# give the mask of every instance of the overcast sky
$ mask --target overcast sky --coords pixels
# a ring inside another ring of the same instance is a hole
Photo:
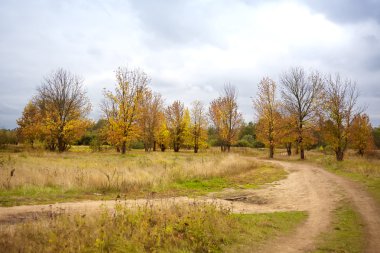
[[[255,97],[258,82],[266,75],[278,82],[281,73],[293,66],[303,66],[306,70],[315,69],[325,73],[337,73],[356,81],[360,94],[360,104],[366,107],[374,126],[380,125],[380,1],[374,0],[279,1],[219,0],[163,1],[154,0],[136,1],[116,0],[112,1],[90,0],[86,1],[26,0],[0,0],[0,128],[14,128],[26,103],[31,99],[44,76],[56,69],[62,67],[82,76],[93,106],[91,118],[98,119],[101,115],[99,108],[103,88],[112,89],[115,83],[114,70],[119,66],[138,67],[144,70],[152,79],[150,86],[162,94],[168,104],[177,99],[183,100],[187,106],[196,98],[206,103],[218,96],[224,84],[228,82],[238,88],[240,109],[247,121],[254,120],[251,97]]]

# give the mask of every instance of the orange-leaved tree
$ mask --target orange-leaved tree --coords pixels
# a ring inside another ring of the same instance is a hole
[[[374,149],[374,139],[372,133],[372,125],[371,127],[369,116],[366,114],[357,114],[353,119],[350,131],[350,147],[351,147],[357,150],[359,155],[363,156],[365,152],[369,150]]]
[[[81,78],[63,69],[59,69],[46,76],[41,86],[37,88],[38,93],[34,98],[32,104],[28,105],[25,112],[35,114],[37,118],[31,125],[31,131],[38,131],[41,138],[45,143],[46,147],[53,151],[57,149],[60,152],[66,151],[75,140],[82,136],[91,123],[86,117],[91,109],[91,105],[83,88],[83,82]],[[21,128],[21,132],[25,131],[26,121],[24,117],[18,121]]]
[[[38,107],[35,103],[36,102],[32,100],[28,102],[23,111],[22,116],[21,118],[17,120],[17,123],[19,127],[18,130],[18,135],[21,140],[28,143],[33,147],[34,142],[39,139],[41,138],[41,114]]]
[[[329,75],[326,79],[325,93],[323,106],[325,115],[324,116],[325,120],[324,124],[323,135],[326,142],[331,146],[334,151],[338,161],[343,161],[345,152],[348,147],[350,139],[350,131],[353,119],[356,114],[359,113],[358,108],[356,107],[358,95],[358,92],[354,83],[348,79],[343,80],[338,73],[335,76]]]

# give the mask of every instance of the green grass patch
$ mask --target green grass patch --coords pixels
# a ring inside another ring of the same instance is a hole
[[[266,164],[260,164],[248,170],[241,172],[229,174],[217,177],[205,178],[196,178],[182,179],[174,182],[163,188],[157,190],[160,194],[171,193],[177,195],[188,195],[192,196],[197,195],[204,195],[211,192],[219,192],[226,188],[243,189],[247,189],[258,188],[267,183],[271,183],[285,178],[287,174],[285,170],[277,166]]]
[[[335,210],[334,216],[334,220],[332,226],[331,231],[324,233],[321,237],[320,242],[316,250],[312,253],[338,252],[353,253],[358,253],[363,252],[364,246],[363,242],[364,238],[363,229],[359,215],[349,204],[345,203],[342,206]]]
[[[339,162],[335,160],[334,156],[319,154],[321,155],[314,155],[311,160],[312,161],[324,167],[329,171],[334,173],[345,177],[355,181],[359,182],[365,186],[375,199],[380,206],[380,160],[363,158],[353,155],[346,157],[344,161]]]
[[[226,251],[229,252],[251,252],[256,248],[261,245],[265,242],[275,237],[275,236],[284,235],[294,231],[295,227],[307,219],[307,212],[295,211],[290,212],[280,212],[257,214],[234,214],[232,215],[241,225],[245,230],[241,237],[240,242],[230,246]]]
[[[223,178],[217,177],[209,179],[192,179],[180,181],[174,183],[169,186],[170,190],[172,190],[184,193],[203,194],[209,193],[210,192],[219,191],[223,189],[231,186],[231,183],[227,180]]]
[[[266,214],[232,214],[231,210],[204,203],[193,203],[155,208],[148,201],[147,204],[130,210],[122,205],[116,205],[115,212],[106,209],[100,214],[92,216],[64,215],[46,220],[21,224],[2,229],[0,233],[0,248],[6,252],[139,252],[236,252],[237,249],[251,251],[251,249],[275,236],[291,231],[306,218],[306,214],[302,212],[290,212]]]
[[[85,200],[92,200],[111,199],[118,194],[113,193],[113,194],[110,193],[106,195],[95,194],[90,192],[84,192],[79,189],[73,189],[65,190],[62,188],[54,186],[50,187],[25,186],[7,190],[0,190],[0,205],[5,207],[22,205],[45,204],[59,202],[63,202]]]

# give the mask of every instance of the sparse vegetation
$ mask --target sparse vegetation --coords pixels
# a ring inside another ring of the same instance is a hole
[[[120,204],[116,205],[115,211],[104,209],[102,213],[93,216],[69,215],[64,215],[40,221],[11,226],[0,231],[0,248],[8,252],[132,252],[216,252],[233,251],[232,249],[248,247],[253,248],[274,236],[290,231],[298,224],[306,218],[306,214],[302,212],[292,212],[265,214],[232,214],[230,209],[222,208],[213,204],[197,203],[192,203],[185,205],[171,205],[155,209],[148,201],[146,205],[140,206],[133,209],[127,208]]]
[[[320,242],[316,250],[312,253],[336,252],[357,253],[363,252],[364,246],[364,234],[359,215],[354,210],[350,204],[345,203],[334,211],[334,221],[329,232],[324,233],[320,238]]]
[[[347,159],[341,162],[336,161],[332,155],[324,155],[313,152],[311,156],[311,160],[321,165],[330,171],[335,173],[349,178],[353,180],[361,183],[366,186],[368,190],[375,198],[380,205],[380,160],[363,157],[351,153],[347,158]]]

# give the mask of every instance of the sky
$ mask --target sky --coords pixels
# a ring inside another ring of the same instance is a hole
[[[150,87],[164,96],[167,105],[179,99],[189,106],[193,100],[200,100],[207,104],[220,95],[224,85],[228,82],[237,88],[239,107],[246,121],[253,121],[256,117],[251,103],[256,94],[258,82],[266,75],[279,83],[280,75],[293,67],[302,67],[306,70],[318,70],[323,73],[337,73],[356,82],[360,94],[359,105],[365,107],[373,126],[380,126],[380,0],[328,0],[324,1],[304,0],[265,1],[233,0],[107,0],[59,0],[0,0],[0,128],[14,129],[25,105],[35,94],[44,77],[59,68],[63,68],[82,77],[93,108],[90,117],[95,120],[101,117],[100,104],[103,98],[103,89],[113,90],[115,83],[115,70],[119,67],[140,68],[151,77]]]

